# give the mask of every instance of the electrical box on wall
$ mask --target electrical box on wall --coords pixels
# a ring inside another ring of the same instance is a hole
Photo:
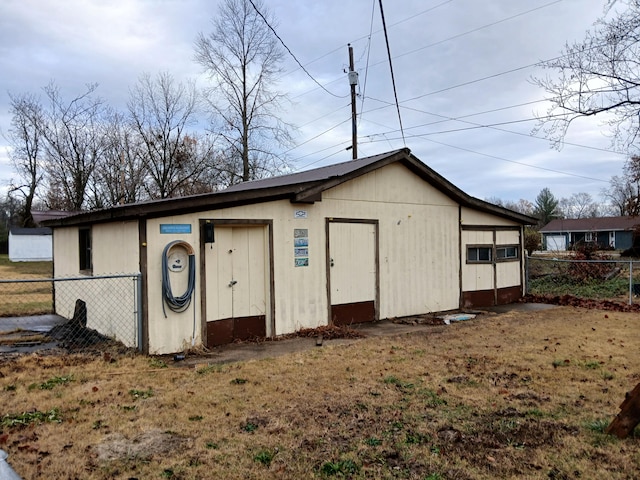
[[[214,233],[214,227],[213,223],[205,223],[203,227],[204,244],[205,243],[213,243],[215,242]]]

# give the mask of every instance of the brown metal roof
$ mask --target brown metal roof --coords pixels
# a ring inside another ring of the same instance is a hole
[[[557,219],[553,220],[539,230],[545,233],[558,232],[584,232],[607,231],[625,231],[632,230],[636,225],[640,225],[640,217],[622,216],[614,217],[602,217],[592,218],[570,219]]]
[[[270,188],[288,185],[305,184],[303,183],[323,181],[347,175],[361,168],[366,167],[388,157],[392,154],[399,152],[403,152],[403,150],[397,150],[397,151],[353,160],[351,161],[322,167],[297,173],[289,174],[251,181],[240,183],[227,188],[225,192],[233,192],[251,190],[263,188]]]
[[[259,203],[287,198],[293,203],[313,203],[322,199],[322,192],[328,189],[390,164],[400,162],[418,176],[462,205],[499,216],[524,225],[533,224],[538,220],[533,218],[489,203],[470,196],[452,184],[411,154],[408,148],[297,173],[241,183],[219,192],[115,206],[111,208],[82,213],[43,223],[49,226],[84,225],[93,223],[124,220],[145,217],[157,217],[201,211],[221,209],[234,206]]]

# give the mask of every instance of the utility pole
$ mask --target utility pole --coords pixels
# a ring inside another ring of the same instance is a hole
[[[351,93],[352,126],[352,159],[358,159],[357,148],[357,125],[356,102],[356,86],[358,83],[358,73],[354,70],[353,47],[348,43],[349,61],[349,66],[348,77],[350,85]]]

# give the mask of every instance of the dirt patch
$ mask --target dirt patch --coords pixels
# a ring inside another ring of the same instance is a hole
[[[629,304],[622,301],[604,300],[599,300],[582,298],[570,295],[534,295],[530,294],[522,299],[522,303],[545,303],[563,306],[570,306],[591,309],[595,309],[608,311],[629,312],[640,312],[640,304]]]
[[[156,456],[175,455],[187,449],[191,442],[190,439],[171,433],[158,430],[150,430],[132,438],[128,438],[124,435],[120,433],[113,433],[106,436],[102,442],[93,448],[98,460],[103,461],[123,460],[132,459],[148,460]]]

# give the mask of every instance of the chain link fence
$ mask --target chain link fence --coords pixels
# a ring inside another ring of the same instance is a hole
[[[0,347],[23,347],[49,344],[69,350],[115,346],[141,350],[141,315],[140,294],[141,274],[116,274],[110,275],[41,279],[0,280]]]
[[[640,261],[629,259],[599,259],[581,260],[569,258],[545,257],[527,257],[526,274],[526,293],[530,295],[555,296],[571,295],[576,297],[597,300],[610,300],[631,304],[640,302]]]

